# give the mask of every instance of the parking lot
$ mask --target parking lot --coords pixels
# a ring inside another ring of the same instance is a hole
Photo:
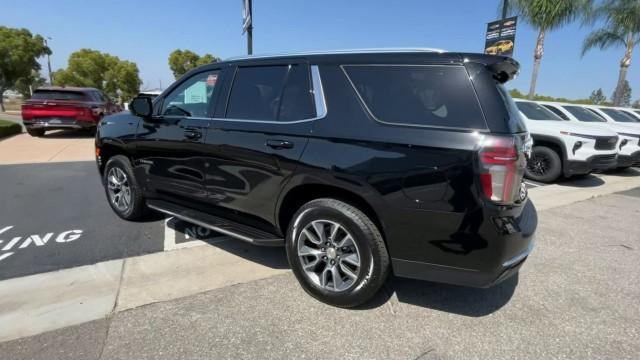
[[[636,358],[640,351],[640,271],[638,251],[640,244],[640,173],[637,169],[581,177],[546,186],[528,182],[530,196],[540,213],[536,247],[519,276],[491,289],[473,289],[390,277],[383,292],[374,302],[353,310],[334,309],[307,296],[289,271],[283,249],[253,247],[196,226],[158,215],[143,224],[121,221],[108,207],[93,160],[93,139],[71,132],[58,132],[41,139],[19,135],[0,141],[0,324],[0,354],[6,359],[107,358],[317,358],[319,354],[343,358],[425,359],[448,358]]]

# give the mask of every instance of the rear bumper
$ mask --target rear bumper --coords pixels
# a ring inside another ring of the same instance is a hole
[[[618,166],[618,157],[615,153],[610,155],[595,155],[590,157],[585,161],[572,161],[570,160],[565,163],[565,167],[564,171],[565,175],[575,175],[586,174],[591,172],[595,170],[602,171],[614,168]]]
[[[61,129],[78,129],[93,128],[97,126],[97,121],[81,121],[71,118],[38,118],[31,120],[23,120],[23,123],[26,128],[33,129],[46,129],[50,130]]]
[[[619,155],[618,157],[618,161],[617,166],[619,167],[640,166],[640,151],[638,151],[630,155]]]
[[[528,201],[519,217],[510,221],[497,221],[495,217],[492,221],[487,221],[489,227],[494,227],[495,230],[490,238],[486,234],[483,236],[488,243],[484,254],[479,255],[479,259],[483,259],[473,268],[468,268],[453,266],[446,264],[436,264],[392,258],[393,271],[396,276],[473,287],[490,287],[499,283],[516,274],[534,248],[534,234],[537,227],[537,212],[532,203]]]

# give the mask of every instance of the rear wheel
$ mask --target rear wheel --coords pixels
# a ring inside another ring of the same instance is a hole
[[[142,195],[142,192],[133,174],[133,170],[128,158],[121,155],[111,157],[105,166],[103,181],[107,198],[111,207],[118,216],[127,220],[137,220],[143,218],[145,206],[145,201]]]
[[[289,262],[295,275],[305,291],[317,299],[328,304],[341,307],[351,307],[359,305],[371,299],[383,284],[388,274],[389,258],[382,236],[376,226],[367,215],[355,207],[341,201],[326,198],[314,200],[301,207],[294,216],[287,232],[287,254]]]
[[[553,182],[559,178],[562,172],[562,162],[560,157],[557,152],[550,148],[543,146],[534,146],[531,157],[527,162],[527,166],[525,172],[525,176],[532,180],[547,183]]]
[[[27,133],[32,136],[35,137],[41,137],[45,135],[45,130],[41,128],[33,129],[31,129],[27,128]]]

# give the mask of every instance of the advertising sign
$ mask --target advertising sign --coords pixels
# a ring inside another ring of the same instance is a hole
[[[512,57],[514,48],[517,22],[517,17],[513,17],[509,18],[503,19],[488,23],[485,39],[485,54],[508,56]]]

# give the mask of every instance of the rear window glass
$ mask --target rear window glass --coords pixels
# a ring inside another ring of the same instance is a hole
[[[516,104],[518,108],[528,119],[533,120],[550,120],[561,121],[562,119],[547,109],[540,105],[535,103],[528,102],[516,101]]]
[[[563,106],[568,111],[580,121],[587,122],[605,122],[605,120],[585,108],[578,106]]]
[[[603,108],[598,109],[603,112],[613,119],[614,121],[619,122],[638,122],[630,116],[623,113],[617,110],[613,109]]]
[[[466,70],[461,66],[382,65],[345,65],[344,70],[368,109],[378,121],[397,124],[462,128],[483,129],[487,127]]]
[[[33,94],[31,98],[33,99],[46,100],[75,100],[82,101],[88,98],[86,96],[83,92],[67,91],[60,91],[40,90],[36,90]]]

